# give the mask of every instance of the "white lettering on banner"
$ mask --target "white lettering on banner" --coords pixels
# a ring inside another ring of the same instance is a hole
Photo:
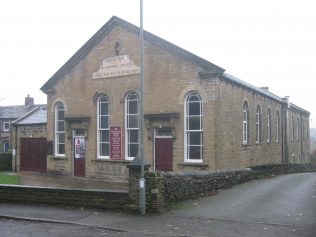
[[[92,77],[93,79],[97,79],[113,77],[124,76],[128,75],[139,74],[140,72],[140,67],[136,66],[133,61],[129,58],[129,55],[119,55],[121,56],[116,56],[107,58],[103,60],[97,72],[93,73]]]

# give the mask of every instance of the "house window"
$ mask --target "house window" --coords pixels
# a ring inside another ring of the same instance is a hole
[[[97,106],[97,150],[98,158],[109,158],[109,108],[109,104],[108,97],[106,96],[102,96],[98,99]]]
[[[9,141],[3,141],[3,145],[2,143],[3,147],[3,152],[8,152],[9,150]]]
[[[10,120],[4,120],[3,123],[3,131],[9,131],[10,129]]]
[[[249,110],[248,103],[245,101],[243,104],[243,126],[242,124],[243,128],[243,144],[247,144],[248,142],[249,126]]]
[[[260,143],[261,141],[261,110],[259,104],[256,109],[256,143]]]
[[[280,118],[279,113],[277,110],[276,121],[276,142],[279,142],[280,136]]]
[[[58,156],[64,156],[65,154],[65,129],[64,110],[64,106],[62,103],[58,103],[55,108],[55,155]]]
[[[203,120],[202,100],[199,94],[195,92],[191,92],[186,96],[185,101],[185,108],[184,106],[185,114],[185,135],[184,133],[185,141],[185,162],[203,162],[203,123],[202,118]]]
[[[267,114],[267,142],[271,142],[271,113],[270,109],[268,109]]]
[[[126,96],[125,103],[125,134],[126,148],[125,146],[126,152],[126,159],[128,160],[132,160],[136,157],[138,153],[139,141],[139,99],[138,94],[134,93],[135,92],[131,92]]]

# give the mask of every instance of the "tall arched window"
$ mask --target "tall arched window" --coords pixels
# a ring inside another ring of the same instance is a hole
[[[243,122],[242,126],[243,130],[243,144],[247,144],[249,139],[248,140],[249,132],[249,110],[248,103],[245,101],[243,104]]]
[[[62,103],[58,103],[55,107],[55,155],[58,156],[64,156],[65,154],[65,129],[64,110],[64,106]]]
[[[185,101],[185,135],[184,133],[185,141],[185,161],[190,162],[203,162],[203,118],[202,99],[197,92],[191,92],[186,96]]]
[[[295,130],[294,121],[294,117],[293,114],[291,118],[292,130],[292,140],[294,143],[295,137]]]
[[[280,118],[279,113],[277,110],[276,119],[276,142],[279,142],[280,138]]]
[[[297,134],[297,141],[301,140],[300,139],[300,127],[299,118],[297,118],[297,130],[296,128],[297,132],[296,131]]]
[[[136,157],[138,153],[139,141],[139,99],[138,95],[134,92],[130,92],[126,97],[125,102],[125,141],[126,159],[128,160],[132,160]]]
[[[108,97],[104,95],[98,99],[97,104],[97,150],[98,158],[109,158],[109,104]]]
[[[261,109],[259,105],[258,105],[256,109],[256,143],[260,143],[261,141]]]
[[[270,109],[268,109],[267,114],[267,142],[271,142],[271,113]]]

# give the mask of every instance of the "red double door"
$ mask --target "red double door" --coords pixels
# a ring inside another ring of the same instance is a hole
[[[47,168],[47,161],[46,154],[47,142],[45,138],[21,138],[20,142],[21,146],[20,171],[25,171],[42,172],[46,172]]]

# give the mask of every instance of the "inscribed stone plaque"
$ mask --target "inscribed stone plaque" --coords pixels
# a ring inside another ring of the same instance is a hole
[[[136,66],[134,63],[134,61],[129,58],[129,55],[120,55],[118,56],[110,57],[103,60],[97,72],[93,73],[92,77],[94,78],[92,79],[97,79],[115,77],[137,74],[141,73],[140,72],[140,67]]]

